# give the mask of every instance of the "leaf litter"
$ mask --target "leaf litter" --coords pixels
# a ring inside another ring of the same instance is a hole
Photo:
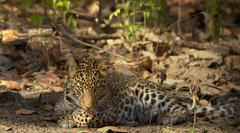
[[[217,45],[207,41],[203,35],[205,33],[199,33],[199,39],[202,41],[185,40],[173,31],[170,32],[171,38],[169,39],[166,35],[162,34],[156,33],[151,29],[143,28],[132,37],[124,38],[121,30],[117,31],[115,35],[121,37],[117,39],[85,40],[88,42],[93,42],[94,46],[98,46],[102,50],[98,50],[78,44],[74,41],[66,37],[62,31],[57,31],[59,34],[47,37],[31,37],[21,50],[17,50],[16,46],[0,47],[1,61],[2,65],[0,74],[1,78],[1,86],[5,89],[0,88],[0,92],[4,92],[5,96],[0,97],[5,98],[7,102],[14,102],[13,107],[18,106],[22,108],[13,110],[1,103],[1,112],[5,113],[8,120],[12,120],[9,113],[26,116],[27,118],[21,121],[26,122],[30,119],[36,123],[40,121],[33,118],[29,118],[27,116],[38,116],[42,112],[48,114],[42,118],[43,122],[51,121],[55,118],[47,118],[47,116],[54,116],[53,107],[57,100],[57,94],[63,91],[61,84],[66,78],[67,73],[66,57],[70,50],[77,59],[82,55],[88,54],[99,59],[108,60],[112,69],[125,74],[135,75],[142,79],[151,80],[160,84],[162,81],[164,86],[171,85],[163,90],[179,97],[191,98],[188,93],[193,83],[192,81],[197,78],[202,81],[199,83],[201,96],[199,102],[202,105],[206,105],[210,106],[217,103],[239,105],[237,100],[225,100],[221,101],[221,99],[234,98],[239,99],[240,83],[240,54],[239,37],[228,41],[222,41]],[[116,132],[140,131],[153,132],[182,132],[191,129],[191,123],[186,125],[174,127],[153,126],[147,127],[121,127],[109,126],[92,130],[103,132],[111,131]],[[199,119],[197,131],[216,132],[222,131],[222,127],[217,125],[213,125]],[[98,35],[93,26],[84,26],[75,33],[80,39],[84,35],[86,39],[87,36]],[[29,102],[23,105],[15,98],[20,96],[14,95],[13,101],[9,100],[5,97],[12,95],[7,92],[20,91],[21,97],[28,100],[35,100],[37,102]],[[16,122],[10,123],[10,129],[2,123],[9,123],[0,119],[0,128],[7,130],[21,128],[22,125]],[[224,29],[224,34],[231,35],[235,33],[229,29]],[[57,131],[65,130],[54,125]],[[117,57],[116,54],[126,57],[124,59]],[[38,111],[33,108],[29,109],[23,107],[36,107]],[[87,128],[81,132],[91,132]],[[115,55],[105,52],[110,51],[116,53]],[[4,107],[10,111],[4,112]],[[189,36],[183,34],[184,39]],[[226,130],[232,131],[231,128],[227,129],[223,127]],[[50,122],[50,125],[55,124]],[[46,129],[40,126],[40,128]]]

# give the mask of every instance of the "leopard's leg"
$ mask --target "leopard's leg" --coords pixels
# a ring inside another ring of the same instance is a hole
[[[111,111],[99,112],[93,114],[83,110],[84,109],[77,109],[72,113],[72,117],[75,123],[78,127],[88,127],[93,128],[105,126],[114,124],[115,122],[116,115]]]
[[[187,121],[189,116],[184,113],[173,113],[167,112],[169,113],[163,112],[162,112],[151,110],[147,110],[149,111],[146,111],[142,114],[139,116],[138,120],[140,124],[147,124],[156,123],[162,125],[175,125],[183,123]]]
[[[161,124],[166,125],[178,125],[186,122],[190,120],[190,117],[188,115],[182,114],[171,114],[167,113],[169,114],[161,114],[157,116],[157,123],[163,125]]]
[[[73,119],[71,114],[67,114],[60,116],[58,120],[58,125],[64,128],[73,128],[78,126],[76,125],[74,120],[75,119]]]
[[[62,97],[57,104],[56,104],[54,109],[56,114],[58,118],[58,121],[57,122],[59,126],[66,128],[71,128],[76,127],[76,125],[71,114],[72,114],[73,111],[77,108],[78,108],[78,106],[75,102],[69,101],[69,100],[68,96],[66,99],[66,97]]]
[[[167,108],[165,108],[162,112],[158,114],[157,119],[157,123],[159,124],[168,125],[168,124],[172,125],[176,125],[181,124],[188,121],[192,118],[192,116],[189,112],[189,110],[185,107],[182,106],[178,104],[174,104],[170,105],[170,103]]]
[[[139,121],[144,124],[154,123],[163,124],[167,124],[174,125],[183,123],[189,120],[191,115],[189,115],[189,113],[188,106],[183,104],[180,102],[167,96],[166,95],[159,92],[154,92],[150,95],[153,97],[149,98],[150,97],[149,95],[145,96],[144,100],[147,100],[147,102],[145,102],[144,109],[143,113],[139,115]]]

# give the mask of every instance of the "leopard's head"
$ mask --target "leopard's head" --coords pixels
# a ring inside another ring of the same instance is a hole
[[[104,93],[104,82],[103,75],[101,71],[101,65],[99,61],[97,60],[86,57],[82,57],[80,61],[76,62],[75,63],[75,59],[69,60],[69,75],[70,79],[68,84],[70,84],[69,91],[73,96],[74,98],[78,100],[79,104],[80,107],[90,112],[96,110],[96,107],[100,99],[103,97]]]

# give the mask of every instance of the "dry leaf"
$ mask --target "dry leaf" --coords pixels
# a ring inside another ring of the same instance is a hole
[[[15,81],[7,80],[0,80],[0,85],[1,87],[0,88],[13,89],[11,90],[20,91],[21,90],[21,86],[19,82]]]
[[[6,131],[8,131],[12,129],[12,127],[4,125],[0,125],[0,129],[2,129]]]
[[[164,81],[165,84],[174,85],[186,82],[184,80],[170,79],[171,78],[167,79]]]
[[[55,74],[45,74],[47,75],[43,75],[39,77],[37,81],[40,83],[46,83],[58,85],[61,85],[61,81],[57,75]]]
[[[102,132],[111,132],[109,131],[114,132],[121,132],[123,133],[127,132],[125,133],[129,132],[125,129],[119,128],[120,127],[108,126],[104,126],[106,127],[98,128],[97,131]]]
[[[201,91],[202,94],[207,95],[213,96],[214,95],[224,95],[228,92],[222,90],[225,90],[223,89],[222,89],[219,87],[212,84],[202,84]]]
[[[62,92],[63,90],[63,88],[61,87],[53,87],[53,89],[52,87],[53,91],[58,92]]]
[[[156,58],[156,54],[154,52],[146,51],[141,51],[141,54],[146,57],[150,57],[151,60],[155,60]]]
[[[225,58],[226,65],[228,70],[240,70],[240,56],[230,56]]]
[[[29,115],[34,113],[34,111],[26,109],[20,109],[14,112],[18,115],[20,114],[25,115]]]
[[[204,99],[200,100],[199,99],[199,104],[204,106],[208,106],[210,104],[209,101],[208,101]]]
[[[6,78],[4,79],[13,80],[20,80],[21,78],[17,73],[13,72],[0,72],[1,77],[2,76]]]
[[[47,74],[45,75],[41,75],[37,80],[38,85],[42,87],[43,88],[52,88],[52,85],[57,86],[61,86],[61,81],[57,75],[53,74]]]
[[[218,58],[218,54],[217,56],[214,52],[210,51],[203,50],[189,49],[191,50],[184,48],[183,51],[187,54],[193,56],[194,58],[201,59],[214,59]]]
[[[222,29],[222,34],[225,36],[229,36],[233,34],[232,30],[230,28],[224,27]]]
[[[144,71],[142,77],[142,79],[146,79],[150,78],[152,74],[147,71]]]
[[[153,62],[151,58],[148,56],[146,57],[144,57],[142,63],[141,62],[142,67],[146,69],[147,71],[151,72],[152,70],[152,66]]]

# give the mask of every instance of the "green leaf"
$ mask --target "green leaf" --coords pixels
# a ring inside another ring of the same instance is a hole
[[[121,8],[126,9],[124,10],[128,10],[130,7],[131,1],[128,1],[122,5]]]
[[[23,11],[27,11],[28,8],[33,4],[32,1],[33,0],[25,0],[23,1],[22,1],[20,5],[19,4],[18,8]]]
[[[149,11],[144,11],[143,14],[146,18],[149,18],[150,17],[152,13]]]
[[[63,9],[64,11],[68,11],[70,8],[70,0],[59,0],[58,2],[57,0],[56,6],[59,8]]]
[[[69,25],[73,27],[76,27],[77,26],[77,22],[75,18],[71,15],[68,17],[68,22],[67,20],[68,24]]]
[[[46,9],[51,9],[53,6],[53,1],[51,0],[45,0],[41,1],[41,6]]]
[[[145,5],[146,6],[150,7],[154,7],[155,6],[153,2],[153,1],[150,0],[146,2]]]
[[[39,15],[35,15],[37,14],[31,16],[31,21],[34,26],[38,26],[42,25],[44,18],[43,16]]]
[[[114,11],[114,12],[110,14],[109,18],[110,20],[114,17],[118,16],[120,14],[121,10],[121,8],[119,8]]]

